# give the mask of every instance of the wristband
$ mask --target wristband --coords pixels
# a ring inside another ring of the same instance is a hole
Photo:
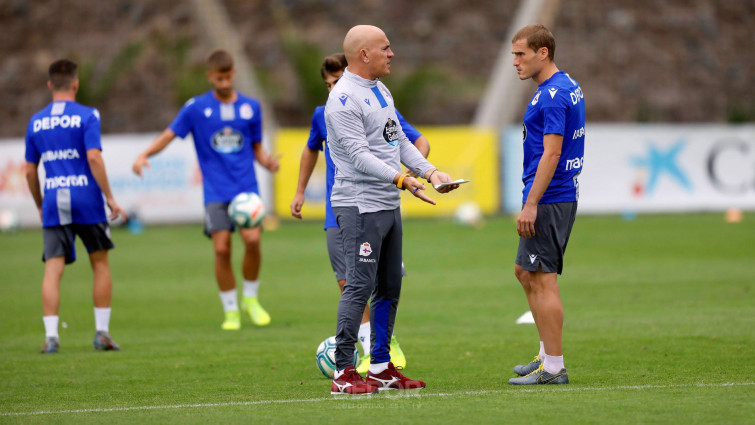
[[[404,190],[403,183],[405,176],[404,174],[401,174],[397,181],[396,185],[399,189]]]
[[[426,180],[426,181],[430,182],[431,180],[432,175],[438,170],[436,169],[434,169],[430,174]]]

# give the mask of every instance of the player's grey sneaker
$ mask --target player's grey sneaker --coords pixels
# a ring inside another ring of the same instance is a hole
[[[41,351],[40,352],[44,354],[45,353],[57,353],[59,349],[59,338],[57,337],[47,337],[44,345]]]
[[[569,382],[567,372],[565,368],[563,368],[555,374],[552,374],[544,370],[542,364],[540,367],[531,373],[523,377],[511,378],[507,383],[514,385],[532,385],[555,384],[568,384]]]
[[[528,364],[524,365],[518,365],[514,366],[513,370],[517,375],[521,376],[525,376],[538,369],[542,363],[540,359],[539,355],[536,355],[533,360],[533,361]]]
[[[104,331],[97,331],[94,338],[93,345],[96,350],[106,351],[109,350],[120,350],[120,346],[114,342],[108,333]]]

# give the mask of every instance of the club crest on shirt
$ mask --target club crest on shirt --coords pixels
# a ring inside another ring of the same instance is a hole
[[[533,99],[531,103],[533,106],[537,104],[541,93],[539,90]]]
[[[244,103],[240,108],[239,111],[240,117],[247,120],[252,118],[253,116],[253,111],[252,107],[248,103]]]
[[[204,114],[206,118],[209,118],[212,114],[212,109],[208,107],[204,109]]]
[[[383,136],[387,143],[393,146],[397,146],[399,137],[398,130],[398,125],[396,121],[394,121],[389,117],[384,127]]]
[[[233,127],[226,127],[214,133],[211,138],[211,145],[214,150],[221,153],[233,153],[241,150],[243,143],[243,135]]]

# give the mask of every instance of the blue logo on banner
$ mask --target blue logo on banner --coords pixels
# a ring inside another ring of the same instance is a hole
[[[678,155],[686,145],[685,140],[679,140],[666,151],[652,144],[648,145],[648,149],[645,156],[635,156],[630,159],[630,163],[636,167],[642,167],[648,169],[648,176],[644,188],[639,189],[649,196],[653,193],[658,183],[659,178],[664,174],[676,181],[682,187],[690,193],[692,190],[692,185],[686,175],[677,163]]]

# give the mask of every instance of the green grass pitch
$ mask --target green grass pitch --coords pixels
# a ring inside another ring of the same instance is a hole
[[[325,236],[319,222],[284,222],[278,230],[264,232],[261,301],[274,318],[270,327],[256,328],[245,315],[239,332],[220,331],[222,311],[213,275],[211,243],[203,237],[200,225],[149,227],[139,236],[114,228],[113,237],[117,247],[110,257],[114,283],[111,335],[124,348],[119,352],[95,352],[91,345],[94,329],[91,296],[91,273],[82,244],[77,243],[80,260],[66,269],[62,285],[60,354],[39,355],[44,338],[39,292],[43,270],[39,230],[0,235],[0,423],[463,423],[702,423],[753,423],[755,414],[755,215],[748,213],[741,224],[724,223],[723,214],[643,215],[629,222],[614,216],[578,216],[567,253],[565,271],[559,279],[565,311],[564,348],[570,386],[514,387],[507,385],[513,365],[531,360],[539,344],[534,325],[515,325],[516,318],[528,310],[524,294],[512,274],[517,238],[511,217],[489,218],[482,229],[459,227],[449,220],[405,220],[404,225],[404,257],[407,270],[395,332],[408,358],[406,375],[427,381],[427,388],[415,394],[381,394],[353,399],[329,395],[330,382],[321,376],[314,363],[314,350],[323,339],[334,334],[338,292],[327,258]],[[241,244],[234,237],[234,267],[239,270]]]

